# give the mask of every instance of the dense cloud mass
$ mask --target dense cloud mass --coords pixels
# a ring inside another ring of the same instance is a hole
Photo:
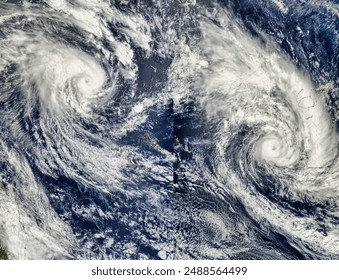
[[[339,60],[339,6],[334,1],[274,0],[209,1],[49,0],[21,0],[0,3],[0,240],[0,247],[12,259],[339,259],[339,162],[338,158]]]

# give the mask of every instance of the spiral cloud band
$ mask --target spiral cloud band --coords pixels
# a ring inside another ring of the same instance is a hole
[[[333,1],[274,0],[206,1],[52,0],[24,0],[0,2],[0,229],[0,247],[10,259],[329,259],[339,257],[339,171],[338,148],[339,6]]]

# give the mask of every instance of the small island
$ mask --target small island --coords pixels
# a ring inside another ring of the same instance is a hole
[[[8,256],[5,250],[0,246],[0,260],[7,260],[8,258]]]

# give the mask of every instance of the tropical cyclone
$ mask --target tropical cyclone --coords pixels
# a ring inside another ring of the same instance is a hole
[[[279,22],[275,25],[275,20],[289,17],[287,1],[273,1],[264,13],[260,9],[261,1],[243,1],[238,7],[236,3],[225,4],[218,1],[205,7],[192,4],[192,13],[183,18],[183,25],[196,22],[189,40],[184,36],[177,43],[178,53],[184,53],[172,64],[175,93],[175,105],[179,123],[189,131],[187,135],[177,135],[183,147],[179,152],[182,162],[178,178],[186,178],[181,181],[181,189],[190,189],[198,191],[187,191],[191,196],[196,195],[202,202],[198,203],[188,203],[194,227],[201,228],[196,235],[200,242],[192,242],[190,253],[198,256],[228,258],[257,258],[249,253],[257,243],[270,242],[265,239],[268,233],[277,247],[272,250],[263,245],[255,250],[262,252],[260,258],[289,258],[288,246],[302,254],[303,258],[335,258],[339,257],[338,222],[339,183],[338,136],[333,119],[328,110],[326,100],[331,94],[331,90],[320,90],[319,84],[326,88],[328,84],[335,82],[335,78],[327,82],[318,73],[312,76],[307,67],[297,66],[293,45],[290,53],[280,47],[278,40],[290,31],[283,29]],[[216,193],[215,204],[220,206],[219,210],[213,209],[208,201],[204,202],[202,196],[210,197],[210,193]],[[180,118],[182,114],[190,115],[194,122],[182,125]],[[235,246],[231,248],[227,245],[237,243],[237,235],[241,232],[243,246]],[[333,29],[332,45],[337,41],[338,29]],[[267,17],[268,23],[254,16],[262,12],[262,17]],[[307,57],[307,51],[299,47],[300,56]],[[187,251],[186,239],[182,239],[182,251]],[[253,12],[253,23],[249,20],[251,8]],[[285,239],[273,238],[275,234],[282,235]],[[281,241],[286,249],[277,249]],[[304,9],[315,10],[312,4]],[[333,13],[329,18],[339,21]],[[185,198],[180,196],[180,203],[185,203]],[[244,13],[243,21],[237,17]],[[189,227],[182,222],[182,228]],[[183,81],[189,81],[188,87]],[[308,28],[313,28],[309,22]]]
[[[333,1],[276,0],[202,1],[25,0],[2,2],[0,6],[0,214],[0,244],[12,259],[324,259],[339,258],[338,72],[338,5]]]
[[[12,259],[101,258],[130,257],[137,253],[132,251],[136,241],[122,241],[128,236],[138,240],[145,234],[144,225],[157,212],[148,210],[152,203],[156,209],[159,200],[164,199],[161,193],[151,192],[155,185],[146,182],[154,177],[166,187],[171,170],[170,163],[162,163],[168,155],[162,161],[150,156],[154,149],[141,151],[133,139],[148,133],[147,127],[155,126],[156,121],[148,119],[149,109],[156,111],[168,106],[168,95],[160,91],[159,80],[149,87],[149,93],[143,90],[139,70],[143,60],[161,59],[151,47],[153,22],[149,23],[145,17],[147,12],[139,13],[140,6],[112,4],[108,1],[22,1],[18,4],[0,3],[0,20],[1,32],[0,51],[1,91],[0,95],[1,117],[0,147],[1,159],[1,177],[6,187],[0,190],[1,226],[0,239]],[[140,221],[138,217],[123,218],[129,210],[122,210],[130,198],[136,205],[132,213],[146,212]],[[125,225],[130,223],[131,235],[119,234],[115,232],[129,226]],[[146,228],[155,235],[156,225]],[[155,170],[162,174],[147,174],[147,170]],[[140,136],[128,135],[140,129]],[[153,108],[156,103],[159,109]],[[126,143],[124,139],[132,139]]]

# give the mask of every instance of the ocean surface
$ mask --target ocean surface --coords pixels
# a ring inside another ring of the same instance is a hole
[[[339,259],[339,4],[337,0],[211,0],[173,0],[167,1],[145,0],[9,0],[0,2],[0,249],[13,259]]]

